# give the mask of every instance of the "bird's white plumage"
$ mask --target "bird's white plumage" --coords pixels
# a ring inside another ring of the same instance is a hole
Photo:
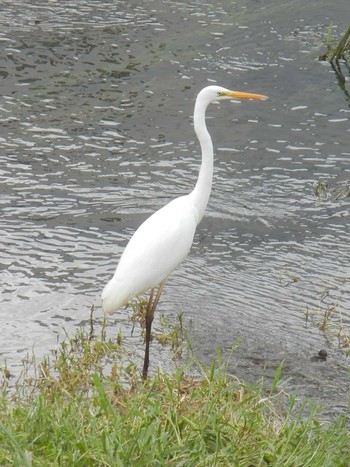
[[[139,227],[130,240],[123,253],[113,278],[107,285],[102,294],[103,306],[105,313],[110,313],[123,306],[133,297],[142,293],[155,286],[168,277],[173,270],[180,264],[187,255],[191,247],[196,228],[197,213],[195,208],[189,200],[188,195],[175,199],[152,215]]]
[[[117,310],[127,303],[132,298],[158,285],[165,280],[187,255],[191,247],[196,228],[204,213],[210,195],[213,172],[213,149],[212,142],[205,123],[205,115],[206,109],[210,102],[225,99],[266,99],[262,95],[230,91],[219,86],[207,86],[199,93],[196,100],[194,115],[194,128],[200,144],[202,153],[202,162],[197,182],[193,191],[188,195],[175,199],[152,215],[139,227],[130,240],[123,253],[112,280],[107,284],[102,293],[102,303],[104,312],[109,313]]]

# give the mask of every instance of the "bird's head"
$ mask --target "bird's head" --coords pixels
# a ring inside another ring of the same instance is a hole
[[[268,97],[264,95],[244,92],[236,91],[232,91],[222,87],[214,85],[210,85],[201,90],[197,98],[201,100],[207,105],[212,102],[227,99],[234,99],[238,100],[247,99],[253,99],[266,100]]]

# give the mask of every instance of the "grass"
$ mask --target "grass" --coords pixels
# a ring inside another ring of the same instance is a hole
[[[164,315],[160,315],[160,331],[155,335],[155,339],[162,345],[170,345],[175,358],[177,357],[181,357],[183,349],[185,331],[183,321],[183,313],[179,313],[177,317],[177,321],[175,324],[171,325],[168,318]],[[142,335],[145,336],[145,320],[147,305],[148,301],[142,298],[139,298],[130,304],[132,310],[131,319],[133,326],[132,332],[137,324],[141,327]]]
[[[266,388],[262,380],[252,387],[248,386],[229,375],[227,364],[221,362],[219,353],[210,368],[205,368],[193,360],[198,377],[193,377],[192,367],[182,366],[171,374],[156,372],[144,384],[135,365],[129,363],[124,367],[122,338],[118,342],[105,336],[107,323],[103,322],[98,336],[93,336],[92,329],[79,329],[75,336],[66,338],[50,356],[38,365],[30,378],[25,372],[13,388],[9,387],[9,374],[5,371],[0,402],[0,465],[11,466],[235,466],[243,467],[264,466],[348,466],[350,457],[349,440],[344,417],[332,423],[320,423],[318,409],[314,404],[300,404],[294,396],[288,396],[280,387],[281,366],[277,368],[275,378],[270,388]]]

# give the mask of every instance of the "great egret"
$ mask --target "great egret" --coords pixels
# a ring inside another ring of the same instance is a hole
[[[102,293],[102,304],[104,313],[112,313],[125,305],[133,298],[151,289],[146,312],[146,327],[145,352],[142,378],[147,379],[149,361],[149,348],[151,336],[151,328],[155,310],[166,280],[171,273],[186,257],[191,247],[196,228],[203,216],[210,196],[213,174],[213,147],[211,138],[207,130],[205,120],[205,114],[207,107],[211,102],[226,99],[268,99],[264,95],[232,91],[218,86],[210,85],[201,90],[197,97],[194,110],[194,129],[200,144],[202,153],[202,161],[197,182],[194,189],[190,194],[176,198],[150,216],[135,232],[124,250],[112,279],[105,287]],[[155,286],[160,287],[155,295]]]

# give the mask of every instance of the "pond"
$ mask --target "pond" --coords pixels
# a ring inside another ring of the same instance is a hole
[[[346,408],[349,394],[348,360],[337,337],[318,328],[325,312],[333,311],[337,323],[346,330],[350,316],[349,198],[315,197],[318,181],[347,183],[350,178],[349,121],[349,95],[329,63],[316,60],[323,51],[328,27],[332,22],[336,38],[345,30],[348,0],[338,0],[336,10],[328,2],[225,0],[215,2],[151,0],[147,2],[63,1],[44,4],[38,1],[3,2],[0,14],[1,31],[0,166],[1,200],[1,277],[0,348],[1,362],[15,374],[32,348],[39,359],[55,346],[58,338],[88,321],[92,303],[97,321],[102,319],[100,292],[115,270],[118,258],[134,230],[146,217],[173,198],[190,192],[195,183],[200,162],[199,146],[193,133],[192,118],[195,96],[204,85],[215,83],[229,88],[269,95],[268,102],[221,103],[208,108],[207,119],[216,154],[213,190],[204,219],[199,226],[190,255],[169,279],[158,309],[172,320],[181,311],[198,358],[209,363],[219,347],[225,357],[237,341],[239,345],[231,358],[231,372],[252,383],[263,374],[269,379],[283,360],[286,389],[326,402],[330,413]],[[128,329],[130,310],[123,310],[111,317],[110,330]],[[154,344],[150,367],[171,365],[168,354]],[[133,335],[127,344],[139,357],[142,353],[141,336]],[[317,357],[320,350],[328,352],[326,361]]]

